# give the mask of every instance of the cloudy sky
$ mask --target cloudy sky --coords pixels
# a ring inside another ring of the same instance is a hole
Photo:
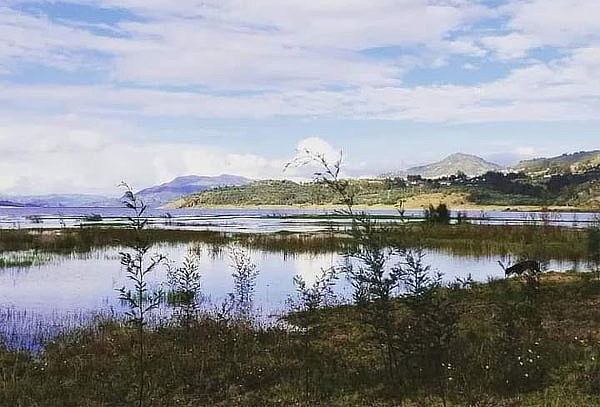
[[[348,175],[369,175],[431,161],[457,151],[477,154],[505,165],[518,159],[600,147],[600,1],[585,0],[185,0],[95,0],[37,1],[1,0],[0,9],[0,193],[111,192],[122,178],[141,188],[183,174],[213,175],[231,173],[255,177],[282,177],[282,166],[299,145],[327,151],[345,150]]]

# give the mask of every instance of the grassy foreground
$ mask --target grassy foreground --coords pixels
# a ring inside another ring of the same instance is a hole
[[[203,314],[190,323],[167,321],[149,331],[146,339],[147,367],[141,374],[135,359],[137,343],[135,331],[117,321],[100,321],[92,327],[57,338],[38,355],[0,350],[0,406],[135,406],[139,375],[144,374],[148,385],[147,406],[526,406],[570,407],[600,406],[600,282],[591,274],[548,274],[536,283],[525,280],[499,280],[484,284],[442,287],[420,302],[407,297],[394,301],[396,362],[389,366],[379,334],[364,323],[365,311],[358,306],[335,306],[317,311],[292,314],[275,326],[268,326],[222,313]]]

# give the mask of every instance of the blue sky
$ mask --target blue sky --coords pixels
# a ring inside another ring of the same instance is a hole
[[[12,194],[66,192],[110,193],[122,178],[141,188],[180,175],[233,173],[258,178],[303,177],[303,171],[282,172],[282,167],[300,145],[332,154],[344,150],[347,176],[366,176],[436,160],[457,151],[476,154],[507,165],[520,159],[600,148],[600,32],[596,19],[600,12],[600,2],[585,0],[399,0],[332,0],[317,2],[282,0],[179,0],[99,0],[33,1],[5,0],[0,6],[0,145],[5,157],[0,164],[0,193]]]

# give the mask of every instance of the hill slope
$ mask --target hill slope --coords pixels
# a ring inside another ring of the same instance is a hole
[[[200,192],[219,187],[228,186],[238,186],[247,184],[250,180],[240,176],[223,174],[218,176],[201,176],[191,175],[178,177],[169,182],[141,190],[136,195],[142,199],[145,203],[151,207],[157,207],[176,200],[183,196]]]
[[[575,172],[588,169],[595,166],[600,165],[600,150],[584,151],[547,158],[538,158],[530,160],[525,160],[518,163],[512,170],[517,171],[522,171],[528,173],[542,172],[557,173],[571,171]]]
[[[398,178],[352,179],[348,180],[350,190],[354,191],[354,202],[358,205],[397,205],[403,201],[407,208],[424,207],[429,203],[444,202],[454,208],[487,205],[500,205],[505,207],[522,206],[568,206],[591,209],[600,208],[600,165],[581,173],[571,173],[559,174],[548,177],[529,176],[521,173],[487,173],[481,176],[470,178],[423,179],[407,181]],[[216,188],[196,194],[186,196],[175,203],[171,207],[201,207],[225,205],[241,206],[280,205],[336,205],[341,204],[339,196],[335,195],[325,184],[316,182],[298,183],[287,180],[266,180],[253,182],[242,186]]]
[[[500,165],[489,162],[477,156],[461,153],[455,153],[438,162],[426,165],[414,167],[402,172],[391,174],[386,174],[386,176],[395,175],[395,176],[418,175],[424,178],[433,179],[454,175],[460,172],[464,173],[470,177],[481,175],[491,171],[497,171],[503,169]]]

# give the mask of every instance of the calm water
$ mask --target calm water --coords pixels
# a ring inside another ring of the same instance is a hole
[[[77,326],[98,314],[120,316],[124,310],[115,290],[127,284],[127,279],[120,265],[117,248],[97,250],[90,254],[55,257],[51,262],[38,266],[0,269],[0,330],[11,347],[33,347],[57,332]],[[259,314],[265,316],[280,313],[287,309],[286,301],[294,292],[293,277],[299,274],[311,283],[321,270],[340,264],[340,257],[335,253],[315,255],[308,254],[285,255],[260,251],[250,251],[250,255],[260,271],[256,284],[255,305]],[[153,246],[153,252],[165,254],[173,261],[180,262],[186,254],[193,253],[197,256],[202,274],[202,289],[207,298],[205,305],[209,308],[222,302],[233,288],[232,284],[230,260],[227,249],[215,252],[211,246],[194,244],[162,245]],[[428,252],[426,262],[445,274],[446,281],[471,274],[475,280],[484,281],[490,277],[502,277],[502,271],[497,262],[501,257],[482,258],[454,256],[438,252]],[[151,287],[160,287],[166,279],[166,269],[159,268],[149,276]],[[351,294],[348,284],[341,278],[336,290],[341,299],[350,298]],[[575,264],[552,262],[549,269],[566,270],[577,268]],[[166,307],[158,313],[166,316],[170,312]]]
[[[341,219],[328,219],[326,215],[331,214],[333,210],[313,209],[208,209],[180,209],[172,210],[152,209],[147,213],[152,227],[198,230],[208,230],[238,232],[273,232],[280,231],[305,232],[320,231],[332,227],[344,225],[348,221]],[[76,227],[82,225],[125,224],[131,213],[122,208],[14,208],[0,207],[0,228],[37,228]],[[494,224],[538,224],[542,223],[576,227],[586,227],[591,223],[600,219],[598,213],[569,212],[561,213],[486,211],[471,210],[462,212],[475,223]],[[370,213],[388,218],[389,221],[397,221],[398,212],[391,209],[371,209]],[[405,216],[410,219],[421,219],[424,211],[416,210],[405,211]],[[85,219],[93,214],[100,215],[102,219],[98,222]],[[300,215],[324,215],[318,219],[301,218]]]
[[[95,250],[91,254],[54,257],[50,262],[37,266],[0,269],[0,333],[11,347],[34,347],[58,332],[77,327],[99,314],[121,316],[124,310],[115,290],[126,284],[127,280],[121,268],[117,248]],[[347,220],[323,217],[318,219],[303,218],[299,215],[328,215],[333,211],[297,209],[217,209],[167,210],[153,209],[147,213],[153,227],[238,232],[269,232],[284,231],[305,232],[318,231],[347,224]],[[313,255],[308,254],[288,255],[258,251],[249,253],[261,272],[257,281],[255,302],[258,313],[264,316],[280,313],[287,309],[286,301],[294,292],[293,277],[300,274],[310,283],[320,271],[339,264],[341,259],[336,253]],[[0,208],[0,228],[41,228],[76,227],[82,225],[125,224],[130,213],[120,208]],[[154,251],[167,255],[171,260],[179,262],[191,251],[197,254],[202,272],[203,291],[207,298],[206,307],[214,306],[222,301],[232,289],[230,260],[226,250],[215,253],[207,246],[195,245],[186,244],[154,246]],[[517,224],[542,223],[575,227],[585,227],[598,218],[596,213],[529,213],[468,211],[466,215],[476,222],[491,224]],[[447,281],[470,274],[478,281],[503,275],[496,258],[461,257],[437,252],[428,252],[427,263],[445,274]],[[160,267],[150,277],[151,286],[158,287],[166,280],[166,270]],[[347,283],[341,278],[336,289],[341,299],[350,298],[351,294]],[[369,212],[393,221],[398,219],[394,210],[373,210]],[[549,269],[558,270],[576,269],[577,265],[553,262]],[[417,219],[422,216],[422,211],[407,211],[408,218]],[[85,218],[92,214],[98,214],[103,219],[97,222]],[[171,311],[166,307],[158,313],[167,316]]]

